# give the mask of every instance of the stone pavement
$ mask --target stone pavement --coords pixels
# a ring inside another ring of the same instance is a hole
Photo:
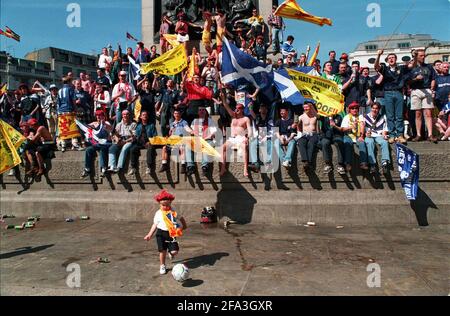
[[[231,225],[226,231],[221,224],[205,227],[196,222],[187,222],[190,226],[180,243],[181,253],[170,265],[184,261],[190,269],[192,279],[182,284],[175,281],[170,274],[159,276],[159,264],[155,240],[148,243],[142,239],[150,227],[148,223],[94,220],[67,223],[62,220],[42,219],[34,229],[25,231],[5,230],[2,223],[0,266],[1,295],[178,295],[182,296],[205,295],[227,296],[232,295],[260,296],[271,295],[449,295],[449,251],[448,225],[435,225],[424,228],[413,226],[345,227],[341,229],[331,226],[306,227],[302,225],[283,226],[254,224],[244,225]],[[81,269],[81,288],[73,290],[66,285],[66,267],[72,263],[78,263]],[[378,264],[381,269],[381,288],[369,288],[367,267],[372,263]],[[107,257],[112,262],[102,264],[94,262],[97,257]],[[20,224],[23,219],[6,219],[6,224]]]

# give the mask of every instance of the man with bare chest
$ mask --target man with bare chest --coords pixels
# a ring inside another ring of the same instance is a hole
[[[309,171],[310,168],[313,163],[313,156],[317,146],[319,140],[318,133],[318,115],[313,104],[309,102],[306,102],[303,107],[305,112],[299,117],[298,130],[302,135],[298,141],[298,148],[302,159],[303,167],[305,172]]]
[[[36,173],[37,176],[41,176],[45,173],[44,160],[54,158],[54,153],[57,149],[56,144],[52,136],[48,130],[43,126],[39,126],[37,119],[30,119],[28,122],[30,129],[35,131],[35,133],[29,136],[30,145],[31,144],[35,146],[35,154],[38,165],[38,170],[31,170],[32,173]],[[30,162],[34,159],[30,156],[28,158]],[[27,155],[31,155],[31,151],[27,151]]]
[[[227,172],[226,165],[226,160],[227,148],[238,149],[242,150],[244,158],[244,177],[248,177],[248,151],[247,153],[248,145],[248,140],[251,136],[251,123],[249,118],[244,116],[244,105],[240,104],[236,105],[236,109],[234,112],[229,106],[228,101],[223,92],[221,92],[222,103],[225,108],[229,114],[232,118],[231,125],[231,134],[223,146],[223,154],[222,152],[223,162],[221,168],[220,175],[223,176]]]

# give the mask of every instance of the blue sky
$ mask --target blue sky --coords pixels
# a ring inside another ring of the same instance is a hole
[[[0,27],[8,26],[22,36],[22,42],[18,43],[1,35],[0,40],[0,50],[6,50],[18,57],[22,57],[29,51],[50,46],[87,53],[100,52],[101,48],[110,42],[115,48],[119,41],[124,47],[126,43],[125,35],[127,31],[139,38],[141,37],[141,0],[110,0],[106,1],[96,0],[0,0]],[[299,0],[298,3],[307,11],[315,15],[331,18],[333,22],[333,27],[325,26],[321,27],[300,21],[286,20],[287,28],[285,35],[291,34],[296,38],[295,45],[299,51],[304,51],[309,44],[314,49],[317,41],[321,41],[321,52],[318,57],[322,60],[326,59],[329,50],[333,49],[340,53],[354,50],[357,44],[381,35],[390,35],[408,10],[413,1],[401,0]],[[438,40],[450,40],[450,0],[416,0],[416,4],[398,31],[402,33],[415,33],[430,34]],[[81,28],[69,28],[65,23],[69,14],[66,10],[67,4],[77,2],[81,8]],[[366,10],[369,3],[378,3],[381,7],[381,28],[369,28],[365,22],[369,14]]]

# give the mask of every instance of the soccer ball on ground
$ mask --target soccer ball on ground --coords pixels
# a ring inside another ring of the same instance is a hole
[[[183,264],[176,264],[173,268],[171,273],[175,280],[179,282],[183,282],[187,280],[189,277],[189,270],[187,266]]]

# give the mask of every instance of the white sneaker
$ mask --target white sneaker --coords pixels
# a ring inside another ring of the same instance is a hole
[[[289,161],[285,161],[282,163],[283,167],[288,168],[292,167],[291,166],[290,162]]]
[[[8,176],[10,176],[10,177],[15,175],[15,173],[14,169],[11,169],[9,172]]]
[[[150,175],[151,173],[151,169],[150,168],[146,168],[146,175]]]
[[[161,275],[165,275],[166,273],[166,266],[165,265],[161,265],[160,268],[160,273]]]

